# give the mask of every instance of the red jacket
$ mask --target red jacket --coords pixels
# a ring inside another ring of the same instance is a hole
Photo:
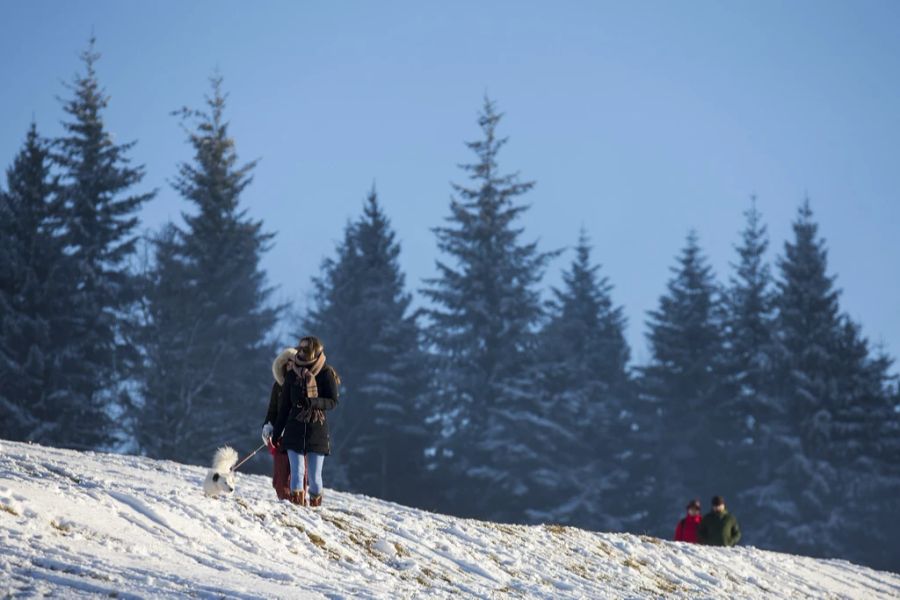
[[[698,513],[697,515],[688,515],[678,522],[675,532],[675,541],[680,541],[692,543],[698,543],[697,529],[701,521],[701,517]]]

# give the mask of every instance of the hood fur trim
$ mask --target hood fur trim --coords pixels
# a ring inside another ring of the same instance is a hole
[[[276,382],[280,385],[284,385],[284,376],[283,371],[286,364],[293,356],[297,354],[297,350],[294,348],[285,348],[278,356],[273,363],[272,368],[272,372]]]

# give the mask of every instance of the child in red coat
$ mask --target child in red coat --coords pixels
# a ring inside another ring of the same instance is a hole
[[[687,515],[677,523],[675,534],[675,541],[681,541],[691,543],[698,543],[697,529],[701,521],[701,507],[699,499],[693,499],[687,506]]]

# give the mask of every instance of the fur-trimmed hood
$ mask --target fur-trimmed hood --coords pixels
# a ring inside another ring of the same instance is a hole
[[[280,385],[284,385],[284,368],[286,364],[298,351],[294,348],[285,348],[275,359],[272,366],[272,372],[276,382]]]

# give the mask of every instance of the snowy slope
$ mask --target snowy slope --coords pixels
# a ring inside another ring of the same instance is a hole
[[[696,598],[900,598],[900,576],[838,561],[826,561],[743,548],[713,549],[624,534],[605,534],[552,526],[511,526],[436,515],[367,497],[329,491],[322,509],[300,508],[275,500],[268,478],[239,474],[236,495],[221,499],[204,498],[200,485],[206,469],[130,456],[85,453],[0,441],[0,595],[79,597],[100,594],[128,598],[185,596],[243,598],[276,597],[325,598],[469,597],[620,598],[653,597]]]

